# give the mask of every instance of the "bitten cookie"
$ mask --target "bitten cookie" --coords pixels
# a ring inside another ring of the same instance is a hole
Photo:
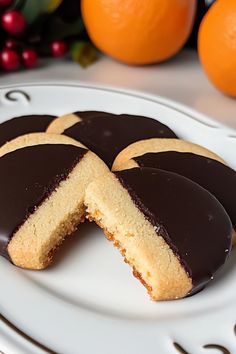
[[[209,150],[197,144],[182,140],[178,139],[154,139],[149,139],[141,140],[129,145],[124,149],[117,155],[112,167],[113,171],[121,170],[129,168],[138,167],[138,163],[133,159],[137,156],[140,156],[148,152],[163,152],[167,151],[186,152],[190,152],[199,155],[208,157],[221,162],[225,163],[223,159],[216,154]]]
[[[206,189],[216,197],[224,207],[231,219],[235,231],[236,229],[236,172],[225,164],[221,158],[212,152],[198,145],[179,140],[165,139],[150,139],[150,141],[146,140],[135,143],[131,145],[119,154],[114,163],[113,170],[120,170],[135,167],[148,167],[161,169],[179,174],[190,179]],[[236,232],[234,232],[234,244],[236,244]]]
[[[146,287],[153,300],[168,300],[181,298],[198,291],[206,285],[213,277],[215,273],[225,262],[231,249],[232,225],[227,214],[222,206],[215,197],[197,184],[179,175],[158,169],[133,168],[128,170],[111,173],[92,182],[86,190],[85,201],[89,218],[101,226],[107,236],[121,252],[125,259],[133,268],[134,274]]]
[[[85,215],[84,200],[85,189],[91,181],[108,172],[106,165],[93,153],[79,146],[77,142],[72,139],[58,135],[49,136],[45,133],[40,134],[32,134],[17,138],[7,144],[8,149],[2,148],[6,153],[0,157],[0,229],[0,254],[8,259],[17,266],[30,269],[41,269],[46,267],[51,263],[54,251],[68,234],[72,233],[80,222],[84,220]]]
[[[132,143],[139,140],[149,138],[176,138],[175,133],[168,127],[154,119],[146,117],[126,114],[117,115],[112,113],[92,111],[87,111],[83,112],[77,112],[62,116],[54,120],[49,126],[46,133],[51,133],[64,134],[79,141],[92,151],[96,153],[110,168],[116,156],[116,155],[127,146]]]
[[[48,126],[55,118],[55,116],[49,115],[28,115],[26,116],[21,116],[13,118],[4,122],[0,124],[0,146],[13,139],[24,134],[28,134],[34,132],[44,132]]]

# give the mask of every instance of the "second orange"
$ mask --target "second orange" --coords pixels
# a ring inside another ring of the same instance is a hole
[[[82,10],[82,14],[85,25],[91,39],[98,49],[116,59],[126,63],[139,65],[160,62],[169,58],[177,53],[185,43],[191,32],[194,20],[197,0],[101,0],[82,0],[81,4]]]

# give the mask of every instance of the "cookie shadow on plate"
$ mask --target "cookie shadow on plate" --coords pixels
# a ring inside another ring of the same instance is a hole
[[[78,254],[79,252],[79,248],[81,248],[87,241],[93,237],[94,237],[95,232],[94,231],[98,230],[98,226],[94,223],[88,222],[90,221],[85,220],[85,222],[79,225],[78,224],[78,229],[73,233],[71,235],[67,236],[63,242],[55,252],[52,263],[49,268],[51,269],[55,267],[60,263],[65,261],[65,259],[71,255],[72,251],[74,248],[78,248]]]

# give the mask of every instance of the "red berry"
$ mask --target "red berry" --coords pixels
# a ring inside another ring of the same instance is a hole
[[[15,10],[8,10],[2,15],[1,24],[2,22],[2,27],[8,32],[12,34],[17,35],[21,34],[24,30],[26,26],[26,21],[24,17],[19,11]]]
[[[5,42],[5,47],[11,49],[15,49],[19,47],[19,42],[16,40],[12,38],[8,38]]]
[[[34,67],[35,66],[37,62],[38,56],[35,50],[31,49],[25,49],[22,53],[22,60],[25,67],[30,68]]]
[[[58,40],[51,43],[51,52],[54,57],[59,57],[64,56],[64,55],[66,51],[67,47],[65,42],[61,40]]]
[[[20,65],[20,60],[19,56],[17,52],[11,49],[5,48],[1,53],[1,65],[3,69],[10,71],[18,69]]]
[[[13,0],[0,0],[0,6],[8,6],[12,4]]]

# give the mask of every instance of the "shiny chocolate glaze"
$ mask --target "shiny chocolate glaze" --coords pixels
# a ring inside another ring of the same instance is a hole
[[[11,119],[4,122],[0,124],[0,146],[13,139],[21,135],[22,135],[34,132],[44,132],[55,117],[51,115],[28,115],[26,116],[22,116]]]
[[[170,151],[165,152],[153,153],[147,153],[141,156],[135,157],[134,160],[142,167],[150,167],[157,168],[177,173],[190,179],[209,191],[217,198],[224,207],[231,219],[234,228],[236,229],[236,172],[232,169],[224,164],[213,159],[191,153],[185,153]]]
[[[81,121],[75,124],[71,127],[65,130],[64,134],[73,138],[81,142],[88,148],[94,152],[110,167],[118,153],[130,144],[142,139],[155,138],[176,138],[175,133],[165,125],[152,118],[124,114],[118,115],[106,112],[92,111],[87,111],[83,112],[77,112],[73,113],[81,118]]]
[[[9,258],[7,251],[7,246],[13,235],[24,222],[51,193],[58,186],[61,181],[66,179],[69,174],[85,154],[88,150],[70,145],[45,144],[27,147],[19,149],[5,155],[0,158],[0,255]]]
[[[137,207],[145,216],[154,227],[157,234],[163,237],[191,278],[193,283],[192,294],[200,290],[206,283],[210,281],[215,273],[225,262],[231,249],[232,237],[232,225],[228,216],[223,207],[214,196],[194,182],[182,176],[167,171],[149,168],[134,168],[132,169],[115,172],[116,177],[128,192]]]

